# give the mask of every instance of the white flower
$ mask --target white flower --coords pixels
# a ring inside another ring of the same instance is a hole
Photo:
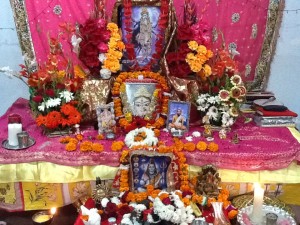
[[[228,112],[224,112],[222,115],[222,125],[226,127],[229,127],[233,125],[234,121],[233,119]]]
[[[101,78],[105,79],[109,79],[111,76],[111,71],[108,69],[104,68],[100,70],[100,72]]]
[[[63,90],[65,91],[59,93],[59,95],[61,99],[65,99],[66,103],[67,103],[74,99],[73,93],[67,90]]]
[[[193,137],[191,136],[187,136],[185,139],[190,142],[194,141],[193,140]]]
[[[208,100],[207,98],[208,103],[212,104],[216,104],[220,102],[219,96],[210,96],[209,98],[208,96]]]
[[[44,112],[46,107],[46,106],[45,102],[43,102],[38,106],[38,110],[42,112]]]
[[[192,134],[193,137],[200,137],[201,135],[201,133],[197,131],[194,131]]]
[[[100,53],[98,57],[99,61],[102,63],[106,60],[107,56],[106,58],[105,53]]]
[[[20,77],[19,73],[15,71],[12,70],[12,68],[11,70],[9,66],[5,66],[5,67],[0,68],[0,72],[1,72],[8,76],[9,78],[13,78],[13,76],[18,77]]]
[[[59,98],[51,98],[49,99],[45,102],[45,104],[47,109],[53,107],[59,106],[61,103],[61,99]]]
[[[218,108],[214,106],[211,106],[208,111],[206,115],[210,118],[209,119],[217,120],[218,116]]]
[[[101,221],[101,217],[98,213],[98,209],[94,208],[90,209],[90,210],[86,208],[86,207],[82,205],[81,208],[82,215],[87,215],[89,216],[88,221],[84,221],[83,219],[83,223],[86,225],[99,225]]]
[[[77,54],[79,53],[79,45],[82,40],[83,39],[79,37],[78,39],[77,37],[74,33],[71,38],[71,43],[73,47],[73,52]]]
[[[120,199],[117,197],[115,196],[111,198],[111,202],[117,205],[121,204],[120,203]]]
[[[140,128],[138,128],[129,132],[126,136],[124,140],[126,145],[130,148],[134,146],[140,146],[138,145],[147,146],[155,146],[158,142],[157,136],[156,138],[154,132],[154,131],[148,128],[144,127]],[[146,137],[144,140],[137,142],[134,141],[134,137],[140,133],[142,132],[144,132],[146,133]]]
[[[242,82],[242,80],[240,76],[236,74],[230,78],[230,82],[234,85],[236,86],[241,84]]]
[[[101,200],[101,204],[104,209],[106,207],[108,202],[109,202],[109,199],[108,198],[104,198]]]

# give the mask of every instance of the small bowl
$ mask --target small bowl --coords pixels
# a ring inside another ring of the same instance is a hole
[[[36,225],[49,225],[51,224],[53,219],[53,215],[46,211],[42,211],[35,213],[32,217],[33,224]]]

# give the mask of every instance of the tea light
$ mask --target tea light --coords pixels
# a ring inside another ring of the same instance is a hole
[[[34,214],[32,218],[34,224],[37,225],[47,225],[51,224],[51,223],[53,220],[54,215],[56,212],[56,208],[54,207],[52,208],[51,208],[50,212],[48,211],[41,211]]]
[[[263,215],[264,217],[262,208],[263,204],[264,191],[263,187],[262,189],[259,183],[255,183],[254,186],[254,195],[253,206],[253,210],[251,216],[250,215],[251,221],[252,221],[258,224],[262,224],[263,217]]]
[[[47,221],[51,219],[52,217],[52,215],[42,214],[38,215],[34,218],[34,221],[38,223],[42,223]]]

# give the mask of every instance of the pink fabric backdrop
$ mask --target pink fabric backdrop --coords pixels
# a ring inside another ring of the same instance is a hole
[[[260,56],[265,30],[268,10],[269,0],[241,0],[223,1],[219,0],[211,1],[185,0],[194,2],[197,10],[197,18],[208,24],[211,30],[221,31],[224,35],[227,49],[229,45],[235,46],[240,55],[235,58],[239,63],[239,69],[243,76],[245,81],[253,81],[255,73],[255,68]],[[47,36],[56,36],[58,32],[58,24],[65,22],[69,22],[73,23],[77,22],[82,23],[87,19],[94,8],[94,0],[75,1],[67,0],[63,1],[55,0],[26,0],[26,5],[31,34],[38,63],[45,61],[48,50]],[[179,23],[183,23],[184,7],[184,0],[178,0],[174,0],[174,4]],[[109,19],[111,16],[112,10],[116,1],[114,0],[105,1],[105,9]],[[214,49],[220,47],[222,39],[219,34],[213,45]]]
[[[272,170],[285,168],[294,160],[300,160],[300,144],[292,135],[287,128],[268,128],[256,127],[253,123],[245,124],[238,122],[232,127],[232,131],[225,140],[220,140],[217,133],[214,134],[215,142],[219,144],[219,151],[215,153],[209,151],[201,152],[197,150],[193,152],[186,152],[187,164],[202,166],[208,164],[214,164],[219,168],[241,170],[245,171],[266,170]],[[77,150],[73,152],[66,152],[64,144],[59,143],[59,138],[48,138],[42,134],[40,129],[36,125],[34,121],[31,117],[31,113],[28,105],[28,101],[24,99],[18,99],[8,111],[0,119],[0,141],[7,139],[7,119],[9,114],[16,113],[22,115],[23,127],[36,141],[35,145],[25,150],[16,151],[0,148],[0,164],[4,164],[43,161],[70,166],[93,165],[102,165],[119,166],[119,161],[120,153],[110,151],[111,141],[101,141],[105,148],[105,151],[101,153],[89,152],[81,152]],[[168,146],[172,144],[172,138],[170,134],[162,131],[161,133],[160,140],[165,140]],[[92,129],[83,131],[84,137],[95,137],[97,132]],[[240,142],[234,145],[231,140],[234,133],[239,134]],[[187,135],[191,135],[192,131],[198,131],[203,132],[203,127],[192,127]],[[206,140],[202,137],[192,139],[196,143],[201,140]],[[124,140],[124,136],[120,136],[118,140]],[[187,142],[184,138],[182,142]]]

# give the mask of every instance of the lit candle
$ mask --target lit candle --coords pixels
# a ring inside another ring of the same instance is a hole
[[[253,206],[253,210],[251,216],[251,221],[252,221],[258,224],[262,224],[261,223],[263,219],[263,212],[262,208],[263,204],[264,190],[265,189],[261,188],[260,184],[256,183],[254,183],[254,195]]]
[[[8,144],[11,146],[18,146],[18,140],[17,133],[23,132],[22,131],[21,117],[17,114],[11,114],[13,115],[9,115],[8,120]]]
[[[54,207],[52,207],[50,211],[53,216],[56,212],[56,208]]]

